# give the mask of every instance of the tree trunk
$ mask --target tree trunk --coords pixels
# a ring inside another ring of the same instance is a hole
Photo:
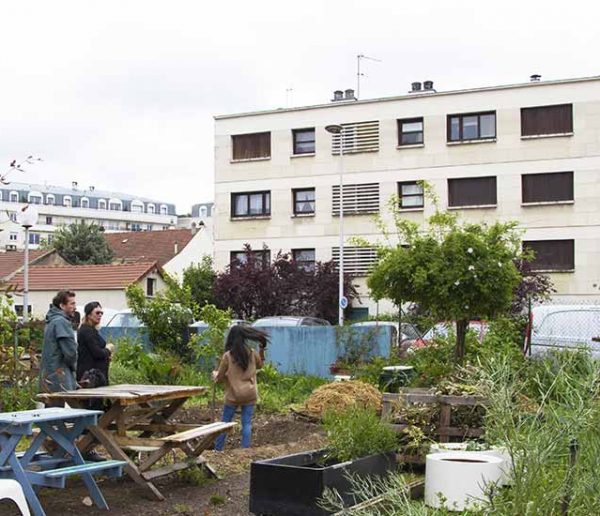
[[[461,320],[456,320],[456,337],[455,358],[457,363],[461,363],[463,361],[465,354],[465,339],[469,321],[465,319]]]

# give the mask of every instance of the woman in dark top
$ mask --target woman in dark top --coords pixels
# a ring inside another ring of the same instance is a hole
[[[85,305],[84,310],[84,319],[77,333],[78,349],[77,372],[77,381],[80,382],[85,373],[93,369],[99,370],[105,377],[108,385],[108,372],[110,359],[114,346],[107,343],[97,330],[103,314],[102,308],[99,302],[90,302]]]

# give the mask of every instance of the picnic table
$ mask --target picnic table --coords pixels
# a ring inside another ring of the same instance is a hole
[[[206,392],[207,388],[202,386],[124,385],[111,386],[37,395],[41,400],[47,402],[65,402],[72,406],[84,406],[91,399],[101,399],[110,401],[111,406],[80,441],[77,446],[83,452],[92,448],[96,443],[100,443],[115,460],[126,461],[125,472],[137,483],[145,488],[156,500],[164,500],[164,496],[151,481],[157,478],[196,465],[202,465],[215,475],[214,471],[200,454],[212,446],[218,434],[230,432],[237,424],[220,422],[203,425],[171,422],[172,418],[188,399]],[[171,452],[179,449],[185,454],[186,460],[158,467],[158,462]],[[131,458],[127,451],[137,452],[137,461]]]
[[[56,407],[18,412],[0,413],[0,478],[16,479],[22,487],[26,498],[35,516],[46,516],[36,493],[37,486],[60,488],[64,488],[67,476],[80,475],[88,490],[92,499],[99,508],[108,510],[108,506],[92,474],[100,472],[108,476],[121,476],[124,462],[116,460],[91,463],[85,462],[75,443],[86,427],[96,424],[100,411]],[[39,432],[33,439],[25,452],[16,452],[17,447],[22,439],[34,435],[34,426],[39,427]],[[41,446],[47,438],[51,439],[58,447],[52,452],[39,451]]]

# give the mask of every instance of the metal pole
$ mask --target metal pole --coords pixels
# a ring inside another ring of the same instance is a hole
[[[344,325],[344,310],[342,307],[342,300],[344,297],[344,203],[343,180],[343,158],[344,136],[344,131],[343,128],[340,134],[340,163],[339,167],[340,171],[339,179],[340,199],[339,232],[339,282],[338,323],[340,327]]]
[[[23,305],[23,322],[24,324],[28,323],[29,317],[28,309],[29,295],[29,226],[24,226],[25,230],[25,237],[24,260],[24,282]]]

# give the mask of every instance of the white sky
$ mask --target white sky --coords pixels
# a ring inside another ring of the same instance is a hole
[[[434,80],[437,91],[527,81],[530,74],[539,73],[546,79],[600,75],[600,3],[591,1],[518,0],[491,1],[433,0],[243,1],[21,0],[1,3],[0,104],[0,163],[5,171],[9,162],[32,154],[45,160],[28,168],[27,174],[10,176],[15,181],[41,182],[69,186],[71,182],[176,202],[179,214],[189,211],[191,204],[213,198],[213,115],[330,101],[333,90],[356,87],[356,54],[361,53],[381,59],[381,63],[364,61],[361,98],[404,94],[413,80]],[[291,104],[287,104],[287,88],[293,88]]]

